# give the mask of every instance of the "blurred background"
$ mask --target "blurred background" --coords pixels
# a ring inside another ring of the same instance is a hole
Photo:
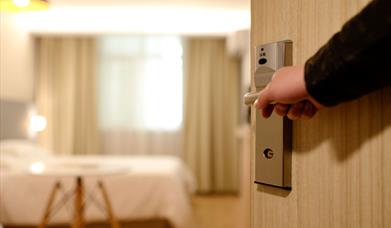
[[[249,35],[250,21],[250,0],[22,0],[1,0],[0,24],[0,74],[2,178],[1,221],[7,227],[35,226],[40,221],[49,195],[48,190],[42,197],[43,201],[33,203],[38,206],[37,217],[26,219],[20,210],[30,207],[22,204],[25,200],[8,192],[16,188],[29,188],[21,183],[16,186],[9,172],[13,167],[5,154],[17,147],[25,153],[29,148],[20,149],[20,144],[32,146],[46,151],[52,159],[67,157],[87,158],[147,158],[174,157],[190,174],[194,187],[185,200],[189,202],[191,226],[202,228],[242,228],[249,227],[249,178],[250,168],[242,164],[249,164],[249,140],[248,109],[242,105],[241,97],[250,87]],[[169,216],[157,216],[156,207],[151,214],[143,214],[142,218],[164,217],[170,227],[181,227]],[[129,218],[121,214],[117,216],[123,226],[130,222],[138,220],[137,213],[129,213]],[[116,205],[115,198],[113,204],[114,214],[126,208],[120,204]],[[139,227],[163,227],[160,225],[144,225]],[[172,213],[181,216],[174,207]],[[58,224],[71,221],[59,220]],[[24,161],[26,154],[18,158]],[[111,190],[111,194],[116,194],[117,190]],[[155,198],[158,203],[163,198]],[[30,159],[26,164],[32,164]],[[142,205],[136,211],[142,210]]]

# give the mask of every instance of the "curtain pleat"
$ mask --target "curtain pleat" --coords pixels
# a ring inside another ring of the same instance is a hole
[[[198,191],[203,192],[236,192],[238,187],[238,151],[235,133],[239,116],[239,86],[240,74],[239,61],[229,56],[226,51],[225,39],[215,38],[189,38],[186,44],[185,71],[185,98],[184,121],[184,159],[196,176],[198,181]]]
[[[99,152],[97,120],[95,60],[96,62],[95,43],[94,39],[85,37],[81,38],[65,37],[67,38],[53,37],[41,37],[36,39],[37,56],[36,57],[37,65],[36,74],[35,97],[38,113],[44,115],[47,119],[47,129],[40,135],[38,140],[43,146],[57,154],[90,154]]]

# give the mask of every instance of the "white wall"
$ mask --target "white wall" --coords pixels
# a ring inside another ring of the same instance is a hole
[[[33,44],[32,39],[28,32],[18,22],[17,15],[0,13],[0,99],[6,99],[24,101],[32,101],[33,97],[33,55]]]
[[[249,92],[249,88],[251,80],[250,47],[250,30],[241,30],[230,34],[227,38],[227,47],[228,51],[231,55],[239,57],[241,60],[241,77],[240,92],[240,96],[243,97],[245,93]],[[241,98],[240,103],[241,111],[241,123],[245,123],[247,120],[248,111],[248,107],[244,105]]]

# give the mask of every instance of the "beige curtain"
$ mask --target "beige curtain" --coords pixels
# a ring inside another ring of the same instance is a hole
[[[152,131],[144,130],[132,131],[124,129],[112,129],[108,130],[102,130],[100,136],[101,142],[101,153],[111,155],[115,154],[132,155],[164,155],[181,156],[182,148],[182,137],[180,130],[170,131]]]
[[[240,74],[239,61],[228,56],[224,39],[211,38],[191,38],[187,40],[185,64],[185,99],[184,122],[184,159],[197,177],[199,192],[236,192],[238,187],[238,151],[235,132],[238,123],[239,107],[239,100]]]
[[[37,113],[44,115],[47,119],[47,128],[40,135],[38,140],[43,146],[57,154],[88,154],[98,152],[98,138],[96,98],[96,86],[95,63],[96,58],[95,49],[95,42],[93,38],[78,38],[68,37],[64,38],[52,37],[43,37],[36,40],[36,67],[36,89],[35,93],[36,97]]]

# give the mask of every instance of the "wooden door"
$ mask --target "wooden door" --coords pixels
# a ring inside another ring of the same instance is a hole
[[[350,228],[362,228],[391,227],[391,89],[390,87],[364,97],[356,101],[347,103],[334,108],[323,110],[312,120],[293,121],[292,191],[289,192],[269,187],[252,185],[252,228],[259,228]],[[252,0],[252,32],[251,39],[252,47],[265,43],[288,39],[293,40],[293,64],[302,64],[336,32],[340,29],[344,22],[354,15],[367,4],[368,0]],[[253,146],[252,151],[252,176],[254,173],[254,156],[255,152]],[[253,116],[257,113],[252,109]]]

